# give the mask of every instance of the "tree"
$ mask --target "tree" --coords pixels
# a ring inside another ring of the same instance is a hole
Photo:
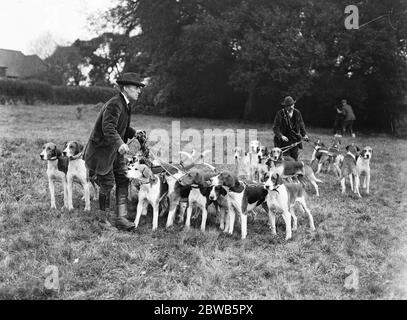
[[[38,55],[41,59],[43,59],[47,58],[52,55],[52,54],[55,50],[60,43],[61,45],[61,41],[56,39],[56,37],[50,32],[45,32],[38,37],[30,43],[30,45],[29,50],[28,48],[29,53]]]
[[[374,21],[365,25],[359,30],[347,30],[344,26],[346,0],[324,0],[227,0],[223,1],[207,0],[121,0],[117,7],[110,11],[110,19],[122,27],[126,34],[130,34],[139,27],[142,32],[132,54],[144,58],[143,70],[152,77],[157,96],[176,113],[185,115],[224,116],[233,114],[245,119],[260,118],[266,120],[271,120],[283,97],[288,94],[296,97],[307,121],[318,125],[330,125],[333,105],[343,98],[348,98],[354,107],[359,124],[384,127],[392,126],[389,117],[399,107],[406,80],[406,24],[402,22],[407,13],[407,3],[402,0],[384,1],[374,0],[362,0],[358,4],[361,21]],[[136,59],[132,61],[135,68],[141,60]],[[383,15],[385,19],[375,19]]]

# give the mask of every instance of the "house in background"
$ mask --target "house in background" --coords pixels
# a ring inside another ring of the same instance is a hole
[[[47,70],[46,65],[37,55],[31,55],[25,56],[22,52],[13,50],[4,49],[0,49],[0,78],[2,77],[18,79],[30,79],[34,78]]]

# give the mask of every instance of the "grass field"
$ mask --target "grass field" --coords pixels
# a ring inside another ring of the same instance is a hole
[[[159,220],[159,231],[151,232],[151,216],[142,219],[136,233],[103,230],[96,221],[98,203],[92,202],[91,213],[85,213],[79,186],[74,189],[74,211],[51,210],[45,162],[40,161],[39,154],[44,143],[52,140],[59,145],[69,139],[86,142],[96,116],[95,111],[87,112],[81,120],[76,120],[75,106],[0,106],[0,299],[394,299],[405,298],[406,270],[406,191],[407,183],[406,142],[383,135],[358,136],[356,141],[359,146],[369,145],[373,147],[371,195],[358,200],[350,194],[342,197],[338,181],[331,175],[320,175],[325,183],[320,185],[321,198],[316,198],[310,189],[309,205],[315,220],[316,232],[310,233],[305,214],[298,213],[299,227],[289,242],[284,241],[285,227],[280,216],[277,221],[277,236],[272,236],[267,226],[267,218],[264,214],[249,219],[248,238],[242,242],[238,224],[232,237],[218,231],[214,217],[210,217],[205,234],[199,231],[199,219],[193,222],[194,229],[185,233],[180,225],[171,230],[165,230],[165,219]],[[181,128],[258,128],[260,142],[272,146],[271,125],[260,125],[197,119],[181,119]],[[133,115],[132,126],[139,129],[170,128],[173,118]],[[48,265],[58,266],[60,278],[60,292],[50,292],[44,288],[45,270]],[[343,287],[346,276],[345,267],[354,264],[359,270],[360,289],[349,291]],[[327,142],[331,141],[330,130],[309,129],[311,141],[318,137]],[[62,208],[62,185],[56,185],[57,208]],[[301,158],[309,160],[312,150],[310,145],[305,145]]]

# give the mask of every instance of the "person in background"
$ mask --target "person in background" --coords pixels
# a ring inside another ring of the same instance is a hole
[[[126,164],[124,155],[129,152],[129,147],[126,143],[130,139],[137,136],[139,132],[130,126],[131,111],[130,100],[137,100],[144,85],[138,75],[134,73],[124,73],[117,81],[121,92],[111,98],[102,108],[99,113],[92,131],[84,153],[84,159],[90,175],[92,177],[96,176],[96,182],[100,186],[99,197],[99,207],[101,211],[105,211],[110,205],[110,193],[115,184],[116,186],[116,209],[113,216],[109,215],[104,223],[112,225],[121,230],[129,231],[134,228],[134,224],[126,219],[127,215],[127,204],[129,180],[126,176]]]
[[[296,101],[290,96],[286,96],[282,104],[283,108],[277,112],[274,122],[273,129],[275,135],[274,138],[274,142],[275,146],[280,148],[290,146],[302,140],[309,141],[308,137],[306,133],[305,126],[301,113],[295,106]],[[299,145],[294,146],[285,152],[285,156],[290,156],[296,160],[298,160],[299,153],[299,149],[303,149],[302,143],[297,144]]]
[[[342,137],[343,131],[342,133],[343,128],[343,124],[344,118],[343,108],[342,103],[341,105],[336,107],[336,112],[334,124],[334,137],[338,137],[338,138]]]
[[[355,138],[356,136],[353,130],[353,124],[356,119],[354,112],[351,106],[348,104],[346,99],[343,99],[342,102],[343,118],[344,116],[342,131],[344,136],[348,131],[352,137]]]

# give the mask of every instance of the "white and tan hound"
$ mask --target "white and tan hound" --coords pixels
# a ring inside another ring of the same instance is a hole
[[[301,161],[288,161],[283,159],[283,153],[280,148],[275,147],[271,151],[267,164],[269,165],[270,170],[270,174],[278,173],[280,177],[284,179],[289,178],[295,176],[299,178],[301,182],[304,178],[311,183],[315,190],[317,196],[319,196],[319,188],[317,183],[324,183],[320,179],[316,178],[315,174],[310,166]]]
[[[244,150],[239,147],[235,147],[234,151],[235,167],[235,174],[239,177],[243,177],[251,179],[252,174],[251,165],[251,158],[248,153],[244,152]]]
[[[371,146],[367,146],[365,147],[364,147],[359,156],[356,163],[356,166],[358,174],[361,181],[361,177],[364,177],[363,182],[363,188],[367,189],[365,190],[368,195],[370,192],[370,176],[371,178],[370,169],[370,162],[372,155],[373,151]]]
[[[208,207],[210,204],[209,195],[211,186],[205,181],[210,178],[206,178],[198,171],[193,171],[186,174],[179,179],[179,183],[183,186],[190,187],[190,192],[188,198],[188,202],[187,215],[185,225],[186,230],[190,230],[190,221],[193,208],[200,209],[202,213],[201,227],[201,231],[205,231],[208,212]]]
[[[61,181],[63,185],[64,195],[64,208],[68,208],[68,201],[67,178],[66,174],[68,170],[68,158],[63,156],[62,152],[60,151],[54,143],[50,142],[44,145],[42,151],[40,155],[41,160],[47,161],[47,174],[48,178],[50,195],[51,199],[51,208],[56,209],[55,196],[55,181]]]
[[[350,185],[352,191],[360,198],[361,196],[359,190],[360,181],[359,177],[359,173],[356,166],[359,155],[360,148],[353,144],[346,147],[347,153],[344,157],[341,168],[341,173],[340,177],[341,183],[341,190],[344,195],[346,191],[346,180],[345,182],[346,177],[349,177]]]
[[[136,163],[128,164],[128,169],[126,173],[127,178],[131,180],[137,180],[140,184],[140,189],[138,195],[137,211],[134,223],[137,229],[141,215],[146,215],[148,204],[152,205],[153,211],[153,225],[152,230],[154,231],[158,229],[159,206],[160,202],[166,195],[168,191],[168,184],[161,176],[155,175],[147,165]]]
[[[225,197],[228,204],[229,211],[228,218],[229,222],[225,224],[230,228],[225,228],[225,232],[233,235],[236,211],[241,219],[241,238],[244,239],[247,237],[247,216],[248,212],[263,204],[267,195],[267,192],[262,184],[248,185],[241,182],[236,176],[229,172],[223,172],[211,179],[212,187],[220,186],[225,188]]]
[[[78,179],[83,188],[84,192],[85,207],[85,211],[90,211],[90,186],[92,182],[94,190],[94,200],[96,197],[97,191],[96,186],[94,182],[90,180],[88,171],[85,165],[85,162],[82,157],[84,146],[78,142],[74,141],[68,141],[65,145],[63,152],[64,156],[68,157],[69,161],[67,173],[68,202],[68,209],[73,211],[73,183],[75,178]]]
[[[286,240],[289,240],[292,236],[292,231],[297,230],[297,218],[294,212],[294,207],[296,203],[300,203],[302,207],[308,216],[311,231],[315,231],[313,217],[306,203],[306,193],[302,185],[290,183],[284,184],[279,174],[277,173],[273,173],[268,178],[264,186],[268,193],[266,200],[268,208],[269,217],[272,234],[276,235],[275,222],[276,218],[273,210],[276,208],[281,210],[286,227]],[[291,229],[291,216],[293,219],[293,226]]]

